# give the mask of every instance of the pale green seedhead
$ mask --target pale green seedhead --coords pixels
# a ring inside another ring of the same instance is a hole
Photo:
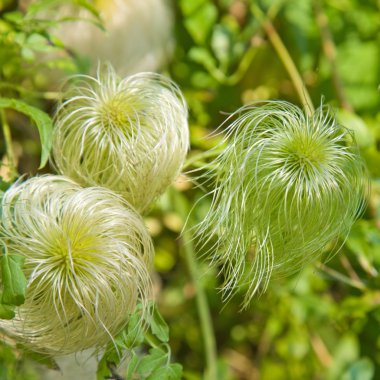
[[[141,218],[121,197],[105,188],[83,188],[67,178],[59,176],[41,176],[12,186],[4,195],[2,202],[1,234],[8,253],[25,257],[24,272],[28,282],[25,303],[16,309],[16,317],[12,320],[0,320],[0,328],[35,351],[51,354],[64,354],[78,351],[90,347],[101,347],[109,341],[122,329],[139,301],[147,307],[151,291],[151,282],[149,272],[153,258],[152,242]]]
[[[142,73],[119,79],[110,65],[99,69],[97,78],[83,76],[81,82],[74,85],[64,96],[65,100],[59,107],[56,114],[53,141],[53,160],[58,172],[72,178],[83,186],[103,186],[115,191],[123,196],[140,212],[145,212],[155,198],[162,194],[178,175],[184,162],[189,146],[189,134],[187,120],[187,107],[183,97],[176,85],[164,76],[152,73]]]
[[[367,182],[365,168],[351,132],[338,124],[326,109],[320,108],[310,118],[297,107],[284,101],[269,101],[264,103],[243,107],[227,120],[233,120],[227,129],[225,140],[227,147],[214,162],[215,171],[211,173],[215,179],[216,186],[211,207],[205,219],[199,226],[199,233],[204,240],[209,240],[212,236],[217,239],[212,249],[214,263],[222,266],[226,280],[224,288],[227,296],[242,284],[249,285],[245,300],[247,304],[257,291],[264,291],[272,275],[287,275],[296,272],[306,264],[320,258],[327,244],[339,237],[345,237],[356,219],[363,210]]]

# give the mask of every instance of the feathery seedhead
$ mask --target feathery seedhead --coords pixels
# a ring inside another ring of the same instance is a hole
[[[221,265],[226,279],[224,289],[227,297],[241,285],[249,285],[245,301],[246,306],[256,292],[265,290],[272,274],[277,276],[288,275],[297,271],[306,264],[320,258],[327,244],[340,236],[345,237],[364,207],[367,181],[365,168],[351,132],[337,123],[327,110],[321,107],[311,116],[307,116],[298,107],[283,101],[269,101],[241,108],[226,121],[236,118],[228,127],[225,141],[227,148],[217,157],[212,174],[216,180],[217,188],[213,192],[212,205],[205,219],[198,227],[200,238],[207,241],[213,236],[218,239],[212,249],[214,264]],[[340,247],[335,247],[334,252]]]
[[[58,172],[71,178],[84,186],[104,186],[120,194],[140,212],[145,212],[156,198],[163,193],[179,174],[185,159],[189,146],[189,134],[187,120],[187,109],[184,99],[177,86],[167,78],[161,75],[152,73],[142,73],[119,79],[110,65],[98,70],[97,78],[82,76],[83,81],[65,94],[65,100],[59,107],[56,114],[53,138],[53,160]]]
[[[105,188],[83,188],[65,177],[51,175],[32,178],[23,183],[15,183],[3,196],[0,234],[8,253],[25,257],[24,272],[28,282],[25,303],[16,309],[16,317],[12,320],[0,320],[0,328],[34,350],[50,354],[65,354],[93,347],[102,347],[116,335],[126,324],[137,303],[147,306],[151,291],[151,282],[149,272],[153,258],[152,242],[141,218],[121,197]]]

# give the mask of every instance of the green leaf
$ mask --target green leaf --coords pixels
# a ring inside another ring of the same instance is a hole
[[[199,63],[203,65],[210,71],[214,70],[216,68],[216,64],[215,60],[208,50],[206,48],[198,47],[194,47],[189,50],[189,57],[195,62]]]
[[[356,140],[358,144],[361,148],[367,148],[371,146],[375,143],[375,139],[371,132],[365,123],[363,119],[362,119],[357,115],[352,112],[343,109],[339,109],[337,113],[337,118],[340,123],[347,128],[353,131],[355,135]]]
[[[0,262],[2,275],[3,292],[2,297],[2,303],[8,305],[14,305],[18,306],[24,303],[27,283],[25,276],[22,270],[22,268],[25,258],[21,256],[4,254],[1,258]]]
[[[107,378],[107,377],[111,375],[111,372],[107,365],[107,361],[105,357],[103,356],[99,362],[98,365],[96,375],[96,379],[99,380],[103,380]]]
[[[96,25],[100,30],[105,30],[99,13],[96,7],[90,1],[84,0],[71,0],[68,2],[75,7],[77,7],[77,10],[83,9],[87,10],[92,17],[91,18],[85,17],[83,18],[75,16],[70,17],[65,17],[61,19],[55,20],[49,20],[51,25],[57,24],[63,21],[77,21],[81,20]],[[59,10],[59,7],[67,5],[68,1],[66,0],[40,0],[29,5],[27,13],[25,17],[27,19],[34,19],[39,13],[44,12],[49,9],[55,9]],[[75,13],[79,15],[79,11]],[[47,20],[43,20],[44,22]]]
[[[53,125],[51,119],[48,114],[35,107],[29,105],[19,100],[6,98],[0,98],[0,108],[10,108],[22,113],[26,115],[32,119],[36,125],[38,129],[40,137],[42,150],[41,153],[40,168],[44,167],[47,163],[51,147],[52,141],[52,133]]]
[[[214,53],[217,58],[225,70],[227,68],[230,61],[232,55],[231,52],[232,41],[231,34],[229,30],[225,26],[221,25],[216,25],[213,30],[211,41],[211,46]]]
[[[13,319],[15,315],[14,308],[14,306],[0,304],[0,319],[5,319],[10,320],[8,319]]]
[[[134,379],[134,375],[137,368],[139,364],[140,360],[139,356],[133,351],[132,352],[132,356],[128,363],[127,371],[126,376],[126,380],[130,380]]]
[[[180,6],[182,11],[185,16],[187,16],[194,12],[208,1],[206,0],[194,0],[190,1],[186,0],[181,0],[180,2]]]
[[[5,191],[9,188],[11,184],[7,182],[0,176],[0,191],[4,192]]]
[[[108,346],[108,348],[106,352],[101,359],[98,364],[96,375],[96,379],[99,380],[103,380],[109,378],[110,375],[112,375],[112,372],[109,366],[111,362],[112,364],[113,362],[116,366],[118,365],[120,361],[120,357],[117,353],[114,347]]]
[[[28,7],[26,15],[26,18],[31,18],[29,19],[36,17],[38,13],[43,12],[54,6],[60,5],[58,4],[62,2],[59,0],[41,0],[36,2],[32,2]]]
[[[124,330],[116,337],[115,341],[117,345],[121,348],[130,349],[139,345],[144,342],[144,336],[141,325],[141,317],[140,313],[136,312],[135,314],[131,315],[128,324]]]
[[[184,23],[187,30],[191,36],[197,44],[201,45],[205,44],[216,21],[218,15],[218,11],[216,7],[213,3],[209,2],[205,2],[198,7],[185,19]],[[181,4],[183,9],[185,9],[184,3],[191,3],[188,1],[182,1]]]
[[[180,380],[182,376],[182,367],[179,363],[174,363],[167,366],[158,368],[154,371],[152,373],[147,379],[148,380]]]
[[[141,360],[137,369],[137,373],[145,377],[146,377],[152,374],[152,372],[166,364],[168,360],[168,353],[159,348],[151,348],[148,355],[144,356]]]
[[[152,309],[152,313],[148,321],[149,324],[152,332],[161,342],[165,343],[169,341],[169,328],[162,316],[159,312],[157,307],[154,303]]]
[[[3,17],[8,21],[9,21],[16,24],[21,24],[23,20],[23,16],[22,12],[18,11],[12,11],[14,12],[9,12],[5,13]]]

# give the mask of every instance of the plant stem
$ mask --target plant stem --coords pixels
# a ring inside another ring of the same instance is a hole
[[[330,268],[322,263],[318,263],[321,270],[328,274],[332,277],[340,281],[353,287],[358,289],[363,290],[365,289],[365,285],[360,281],[354,280],[338,272],[331,268]]]
[[[146,329],[145,333],[144,331],[144,336],[147,343],[153,347],[155,348],[159,347],[161,343],[151,332]]]
[[[215,149],[216,148],[196,154],[193,155],[188,158],[185,163],[183,169],[184,170],[192,166],[207,166],[207,165],[203,160],[207,159],[208,158],[212,158],[219,155],[222,151],[222,149]]]
[[[203,335],[206,360],[206,375],[205,379],[210,380],[218,380],[217,373],[217,356],[215,336],[213,326],[210,310],[208,303],[206,294],[201,280],[200,271],[195,254],[193,240],[189,227],[186,227],[182,233],[183,249],[190,274],[196,293],[196,303],[201,326],[202,335]],[[189,212],[187,201],[177,190],[175,194],[177,209],[180,213],[183,220],[187,220]]]
[[[217,380],[217,362],[216,345],[212,322],[211,315],[206,295],[199,277],[199,270],[194,252],[192,239],[188,232],[184,232],[183,237],[185,254],[188,266],[196,292],[196,300],[199,317],[200,319],[202,332],[204,340],[208,377],[207,375],[207,380]]]
[[[353,113],[353,108],[346,96],[341,78],[340,78],[336,64],[336,49],[331,32],[329,26],[327,17],[319,0],[314,0],[314,6],[316,17],[317,24],[320,30],[321,38],[322,42],[322,46],[325,55],[330,65],[331,71],[332,82],[340,104],[342,108],[347,110]]]
[[[270,20],[266,18],[260,8],[254,3],[251,8],[254,15],[261,23],[269,39],[279,58],[283,64],[288,73],[291,80],[300,100],[304,107],[306,112],[310,115],[312,115],[314,111],[314,107],[310,96],[304,84],[300,74],[296,66],[287,49]]]
[[[15,158],[12,145],[12,140],[10,131],[10,127],[4,110],[0,108],[0,116],[2,127],[5,142],[6,148],[6,153],[8,161],[9,172],[9,176],[8,180],[13,180],[16,176],[17,178],[17,169],[15,165]]]

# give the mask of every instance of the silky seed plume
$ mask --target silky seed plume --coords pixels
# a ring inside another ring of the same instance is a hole
[[[83,80],[65,93],[65,100],[59,107],[56,114],[53,138],[53,161],[59,173],[68,176],[84,186],[104,186],[120,194],[140,212],[144,213],[155,199],[164,192],[179,174],[189,148],[189,133],[187,121],[187,107],[180,91],[174,83],[162,75],[151,73],[141,73],[121,79],[117,77],[112,67],[108,65],[99,69],[97,78],[82,76]]]
[[[7,190],[2,199],[1,236],[9,254],[19,255],[25,257],[24,272],[28,282],[25,303],[16,308],[16,317],[12,320],[0,320],[0,328],[35,351],[51,354],[65,354],[82,350],[91,347],[102,347],[123,328],[138,302],[147,307],[151,292],[150,270],[153,258],[153,246],[149,235],[140,216],[119,196],[105,188],[82,188],[71,180],[61,176],[48,175],[30,179],[23,183],[17,183]]]
[[[211,174],[215,180],[216,188],[212,193],[213,197],[211,207],[205,219],[198,225],[198,232],[203,242],[217,239],[212,248],[214,264],[221,266],[225,279],[224,290],[227,297],[240,286],[248,286],[245,302],[246,306],[256,292],[265,290],[272,275],[281,276],[292,274],[308,263],[321,257],[326,245],[338,237],[345,237],[364,207],[367,181],[365,168],[352,133],[337,123],[325,108],[320,108],[310,117],[297,107],[284,101],[270,101],[243,107],[226,121],[235,120],[228,126],[224,143],[228,146],[215,160]],[[338,251],[337,245],[332,252]]]

